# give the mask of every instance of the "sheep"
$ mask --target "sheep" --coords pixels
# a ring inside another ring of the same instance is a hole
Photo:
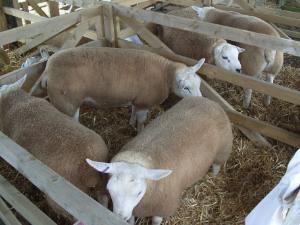
[[[241,65],[238,58],[239,53],[243,52],[245,50],[236,46],[227,43],[224,39],[210,37],[206,35],[192,32],[185,31],[178,29],[165,26],[158,26],[157,30],[157,34],[160,39],[171,49],[176,53],[181,55],[195,59],[201,58],[205,58],[206,62],[231,71],[240,73],[241,69]],[[170,11],[168,14],[192,19],[199,19],[196,13],[191,7]]]
[[[21,66],[21,68],[26,68],[33,64],[37,63],[43,60],[47,60],[49,57],[50,56],[47,48],[46,47],[43,47],[39,48],[39,55],[34,56],[30,57],[29,56]]]
[[[231,124],[224,110],[217,104],[203,97],[186,97],[166,112],[151,122],[146,126],[144,130],[123,147],[119,153],[114,156],[110,163],[99,162],[87,159],[87,163],[98,171],[111,174],[107,187],[113,202],[113,211],[125,220],[131,220],[131,216],[146,217],[153,216],[152,224],[159,225],[163,217],[167,217],[173,215],[178,207],[183,190],[196,182],[205,176],[212,164],[214,176],[218,173],[222,164],[229,158],[231,151],[233,138]],[[160,180],[165,177],[166,179]]]
[[[273,83],[274,79],[280,71],[283,65],[283,53],[275,50],[267,49],[249,45],[241,43],[234,43],[243,49],[247,50],[240,55],[240,60],[242,67],[242,72],[250,76],[260,79],[262,75],[262,72],[266,72],[267,80],[268,82]],[[223,25],[269,35],[276,37],[280,37],[279,33],[269,24],[262,20],[256,17],[244,15],[236,12],[230,12],[216,9],[213,7],[204,7],[202,8],[194,6],[192,8],[196,11],[199,17],[203,21]],[[245,92],[243,102],[243,106],[248,109],[251,99],[252,89],[245,89]],[[271,96],[265,96],[264,103],[268,106],[271,102]]]
[[[50,101],[62,112],[78,120],[80,105],[85,102],[89,103],[97,107],[112,107],[133,104],[133,109],[129,124],[134,125],[137,120],[137,128],[138,132],[143,129],[143,124],[147,117],[148,108],[154,105],[162,103],[168,96],[171,89],[178,97],[193,96],[201,96],[200,87],[201,80],[195,72],[203,65],[205,59],[201,59],[196,65],[189,67],[181,63],[173,62],[161,56],[146,51],[129,49],[105,48],[74,48],[61,51],[53,55],[49,60],[46,66],[43,76],[47,78],[47,88]]]
[[[83,192],[92,194],[91,189],[97,190],[95,194],[99,201],[101,200],[104,205],[107,200],[105,186],[107,181],[105,176],[101,175],[87,165],[86,166],[85,158],[90,157],[96,160],[106,161],[108,153],[106,145],[100,136],[67,116],[60,112],[44,99],[33,97],[20,89],[27,76],[14,83],[9,85],[5,85],[0,88],[0,127],[1,131],[18,144],[29,151],[31,154],[69,181]],[[48,204],[59,214],[66,216],[70,219],[73,220],[68,214],[47,196]]]

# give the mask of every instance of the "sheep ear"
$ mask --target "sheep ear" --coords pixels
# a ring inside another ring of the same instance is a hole
[[[196,13],[199,17],[203,18],[205,16],[204,12],[204,8],[199,7],[195,6],[191,6],[191,7]]]
[[[213,9],[215,8],[210,6],[208,7],[203,7],[191,6],[192,8],[196,13],[200,19],[204,19],[205,18],[208,11],[212,9]]]
[[[189,71],[193,73],[196,73],[203,65],[205,61],[205,58],[200,59],[197,63],[198,64],[193,65],[195,66],[189,67]]]
[[[86,159],[86,162],[92,167],[98,171],[104,173],[113,173],[114,171],[112,163],[107,163],[94,161],[89,159]]]
[[[24,74],[26,75],[22,77],[22,78],[11,84],[6,85],[2,85],[0,88],[0,91],[1,95],[7,94],[8,93],[14,90],[20,89],[26,80],[27,76],[27,74]]]
[[[168,176],[172,173],[172,170],[158,169],[146,169],[144,172],[144,178],[157,181],[158,180],[159,180]]]
[[[239,53],[241,53],[245,51],[246,50],[237,46],[235,47],[237,48]]]

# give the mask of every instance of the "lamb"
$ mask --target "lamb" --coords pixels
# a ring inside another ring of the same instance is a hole
[[[26,149],[38,159],[51,168],[85,193],[92,194],[91,188],[95,188],[97,198],[105,203],[106,192],[105,188],[106,182],[106,177],[86,165],[85,158],[90,157],[95,160],[106,161],[108,153],[106,145],[100,136],[57,110],[50,103],[43,99],[30,96],[20,88],[27,77],[26,76],[14,83],[9,85],[5,85],[0,88],[0,130],[18,144]],[[47,197],[50,206],[58,213],[66,216],[71,219],[54,201]]]
[[[107,187],[113,202],[113,211],[125,220],[129,220],[132,215],[140,217],[146,217],[153,216],[152,224],[158,225],[162,222],[162,217],[167,217],[174,214],[179,204],[181,195],[184,189],[190,186],[205,176],[211,165],[213,165],[213,173],[217,174],[221,166],[229,157],[232,147],[233,136],[230,122],[226,114],[219,105],[203,97],[188,97],[183,99],[173,107],[150,123],[141,133],[124,146],[118,154],[114,156],[110,163],[97,162],[87,159],[88,164],[100,172],[111,174]]]
[[[62,112],[78,120],[80,105],[85,102],[89,103],[97,107],[113,107],[132,104],[134,109],[130,120],[130,124],[134,125],[137,119],[137,127],[139,132],[143,128],[143,124],[147,117],[147,112],[150,107],[161,103],[168,97],[170,90],[180,97],[191,96],[201,96],[200,87],[201,80],[196,73],[204,63],[204,59],[201,59],[196,65],[189,67],[181,63],[173,62],[161,56],[146,51],[129,49],[105,48],[74,48],[61,51],[53,55],[49,60],[45,70],[43,76],[48,77],[47,87],[49,96],[52,103]]]
[[[267,80],[268,82],[273,83],[274,79],[280,71],[283,65],[283,53],[275,50],[267,49],[249,45],[241,43],[234,43],[243,49],[247,50],[240,55],[240,60],[242,67],[242,72],[247,75],[252,76],[259,79],[262,75],[262,72],[266,72]],[[205,7],[201,8],[194,6],[192,8],[196,11],[200,19],[204,21],[246,30],[269,35],[276,37],[280,37],[279,33],[269,24],[262,20],[256,17],[244,15],[234,12],[230,12],[216,9],[213,7]],[[243,102],[243,106],[248,109],[251,99],[252,89],[245,89],[245,92]],[[265,105],[269,105],[271,102],[271,96],[266,96],[264,100]]]
[[[241,71],[241,65],[238,58],[239,54],[245,50],[239,47],[229,44],[223,39],[210,37],[206,35],[192,32],[190,32],[164,26],[158,26],[157,30],[157,34],[160,39],[171,49],[176,53],[190,58],[196,59],[201,58],[205,58],[206,62],[210,64],[213,64],[224,69],[240,73]],[[198,19],[196,12],[190,7],[171,11],[168,14],[182,17],[192,19]]]

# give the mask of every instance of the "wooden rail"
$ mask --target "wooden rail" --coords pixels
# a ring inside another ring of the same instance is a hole
[[[51,220],[48,216],[39,209],[28,199],[4,178],[0,175],[0,195],[21,215],[31,224],[34,225],[56,225],[56,223]]]
[[[42,191],[73,216],[87,225],[129,225],[127,224],[97,202],[81,191],[55,172],[38,160],[25,149],[18,145],[4,134],[0,131],[0,147],[1,151],[0,156],[5,160]]]
[[[81,10],[70,14],[64,15],[57,17],[50,18],[44,21],[42,21],[38,23],[30,24],[24,27],[20,27],[13,29],[1,32],[0,37],[0,46],[3,45],[17,41],[21,39],[34,37],[41,34],[45,31],[47,31],[53,29],[53,27],[61,27],[72,24],[76,24],[76,23],[80,22],[81,17],[85,16],[83,17],[89,18],[95,16],[99,14],[99,9],[97,6],[96,8],[86,9]]]
[[[268,14],[261,11],[256,11],[258,10],[253,11],[242,9],[234,7],[219,6],[215,6],[216,8],[228,11],[233,11],[238,12],[242,14],[253,16],[260,18],[264,20],[278,24],[281,24],[291,26],[300,27],[300,19],[287,17],[283,16]]]
[[[235,28],[220,25],[204,22],[195,19],[188,19],[176,16],[165,14],[163,14],[151,11],[134,8],[130,8],[119,5],[113,4],[114,9],[117,15],[136,19],[146,21],[144,22],[154,23],[166,26],[180,29],[193,32],[200,33],[225,39],[243,43],[260,47],[279,50],[293,55],[300,56],[300,42],[292,40],[288,40],[283,38],[277,38],[268,35],[242,30]]]

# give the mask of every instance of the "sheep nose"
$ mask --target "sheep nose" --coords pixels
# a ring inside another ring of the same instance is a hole
[[[236,69],[236,72],[240,73],[241,71],[241,69]]]

